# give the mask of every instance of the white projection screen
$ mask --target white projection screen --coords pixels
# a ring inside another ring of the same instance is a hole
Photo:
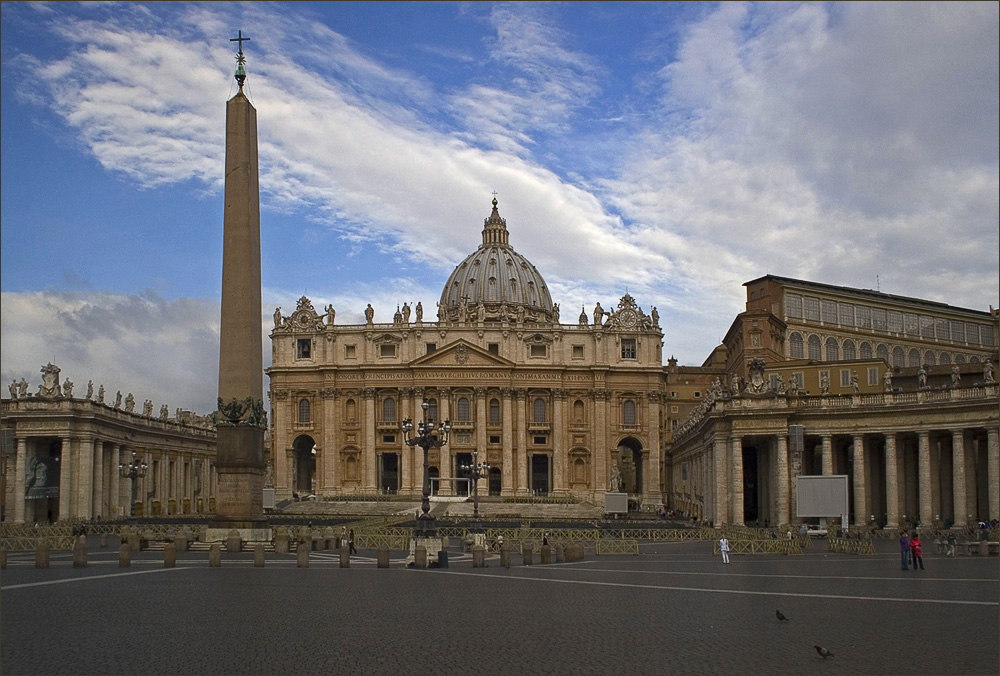
[[[832,517],[848,514],[848,475],[829,475],[819,476],[806,475],[797,477],[796,484],[796,517]]]

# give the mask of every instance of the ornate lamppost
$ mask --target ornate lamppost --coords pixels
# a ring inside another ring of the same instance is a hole
[[[147,463],[141,460],[133,450],[131,460],[127,463],[121,463],[119,466],[120,477],[129,479],[131,483],[130,506],[130,516],[135,517],[134,510],[136,491],[136,479],[146,477]]]
[[[492,467],[486,461],[478,462],[478,449],[473,451],[473,459],[471,464],[464,464],[460,467],[469,477],[473,482],[474,510],[474,525],[473,529],[477,531],[482,529],[479,523],[479,515],[478,480],[487,476]]]
[[[401,429],[404,435],[405,443],[412,447],[417,446],[423,449],[423,483],[421,509],[422,513],[417,516],[418,524],[416,535],[420,537],[434,536],[433,522],[435,518],[430,515],[430,479],[428,471],[428,452],[430,448],[439,448],[446,444],[451,430],[450,421],[446,420],[440,423],[435,430],[433,419],[428,415],[429,404],[425,399],[421,405],[424,420],[416,425],[416,436],[413,436],[414,424],[411,418],[404,419],[401,423]]]

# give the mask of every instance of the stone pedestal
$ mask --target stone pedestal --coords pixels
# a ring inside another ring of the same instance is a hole
[[[437,564],[438,560],[438,555],[442,548],[442,538],[435,536],[419,537],[412,537],[410,541],[409,553],[405,561],[406,566],[415,563],[416,546],[423,546],[426,552],[427,565]]]

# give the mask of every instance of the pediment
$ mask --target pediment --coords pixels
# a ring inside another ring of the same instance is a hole
[[[419,358],[409,363],[413,367],[423,366],[442,367],[515,367],[514,362],[490,353],[480,347],[460,339]]]

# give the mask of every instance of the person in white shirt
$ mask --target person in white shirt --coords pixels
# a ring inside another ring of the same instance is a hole
[[[729,550],[729,544],[727,539],[723,536],[719,541],[720,549],[724,565],[730,563],[728,554]]]

